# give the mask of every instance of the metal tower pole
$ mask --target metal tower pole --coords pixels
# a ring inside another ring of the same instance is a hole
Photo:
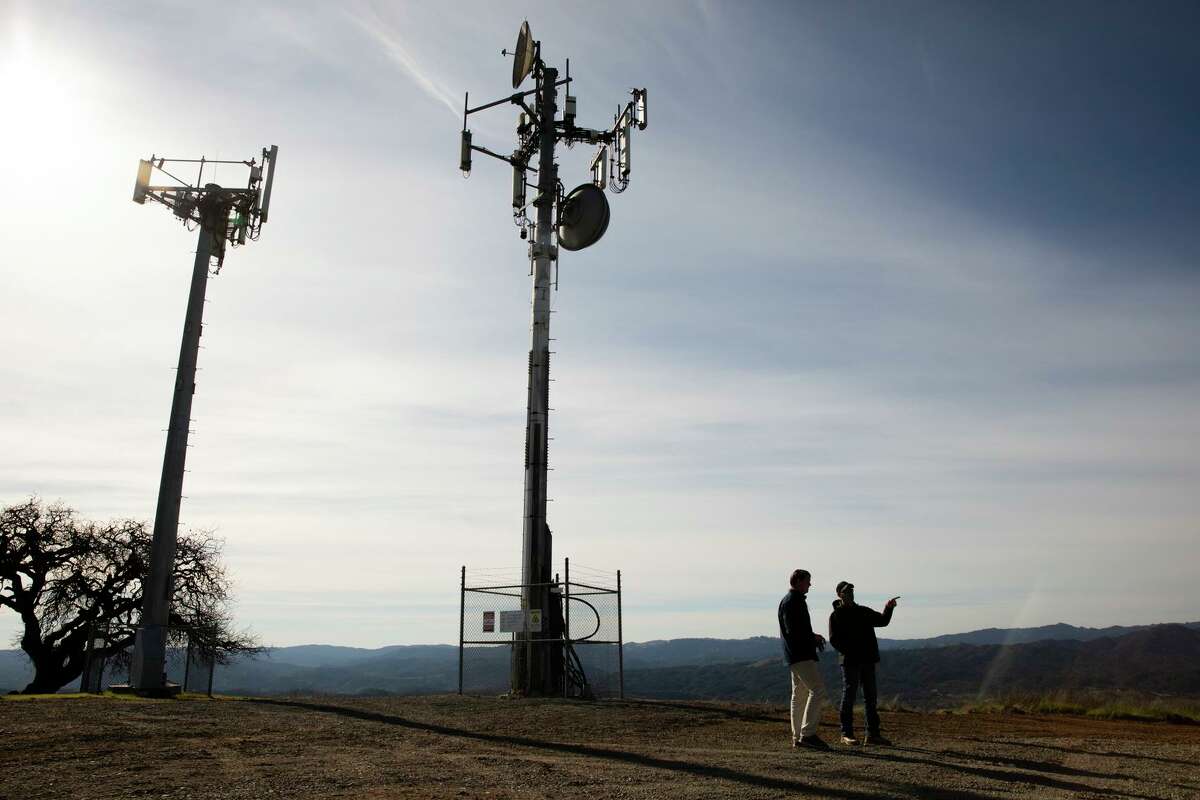
[[[220,245],[216,228],[222,221],[219,208],[206,204],[201,212],[202,216],[180,350],[155,518],[148,579],[143,587],[143,614],[136,635],[129,683],[134,689],[155,691],[165,688],[165,665],[171,582],[176,547],[180,507],[196,369],[210,259]]]
[[[546,519],[547,500],[550,300],[558,245],[573,251],[593,245],[603,235],[609,220],[608,204],[601,191],[607,186],[619,193],[628,185],[631,130],[646,128],[646,89],[632,89],[632,98],[614,118],[612,129],[598,130],[575,125],[575,101],[568,88],[563,120],[556,120],[558,71],[542,62],[540,43],[533,39],[527,22],[521,24],[513,54],[512,87],[517,93],[473,108],[465,94],[459,166],[465,177],[469,175],[474,151],[508,163],[513,169],[513,214],[523,240],[530,236],[526,192],[534,151],[538,153],[536,215],[530,247],[531,273],[533,277],[531,347],[528,358],[528,374],[521,574],[523,587],[520,599],[526,624],[513,633],[510,683],[513,694],[551,695],[561,691],[569,644],[562,645],[567,613],[560,605],[566,598],[551,589],[552,535]],[[517,147],[510,158],[473,143],[468,121],[470,115],[510,103],[521,107]],[[575,188],[567,198],[569,214],[559,207],[559,185],[554,149],[559,138],[571,145],[585,142],[599,147],[592,161],[592,182]],[[519,91],[530,74],[535,75],[535,89]],[[540,614],[542,630],[532,630],[532,613]],[[569,60],[563,85],[571,84]]]
[[[557,69],[542,68],[537,103],[539,134],[538,196],[534,203],[537,210],[535,236],[532,252],[533,281],[531,343],[528,384],[522,562],[522,581],[526,586],[523,599],[525,608],[542,610],[544,621],[549,608],[549,588],[552,552],[550,532],[546,520],[547,490],[550,295],[552,283],[554,209],[557,195],[557,168],[554,161]],[[549,647],[516,647],[514,651],[513,689],[524,688],[528,693],[549,694],[555,690],[550,684]]]

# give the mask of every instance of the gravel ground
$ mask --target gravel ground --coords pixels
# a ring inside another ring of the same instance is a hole
[[[783,708],[712,703],[527,700],[436,696],[405,698],[292,697],[286,698],[148,700],[106,697],[74,697],[0,702],[0,800],[103,798],[562,798],[890,798],[1200,798],[1200,726],[1107,721],[1065,716],[884,713],[884,728],[895,747],[836,748],[828,753],[792,750]],[[831,742],[838,736],[829,714],[821,735]]]

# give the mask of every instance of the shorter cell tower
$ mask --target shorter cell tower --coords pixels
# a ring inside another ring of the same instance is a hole
[[[463,175],[470,174],[473,151],[507,162],[512,168],[512,213],[522,239],[528,239],[533,285],[531,348],[529,353],[522,556],[523,606],[527,614],[549,612],[556,601],[551,590],[551,534],[546,519],[547,489],[550,290],[557,282],[557,270],[552,281],[552,265],[557,266],[559,248],[574,252],[599,241],[609,223],[609,206],[602,189],[623,192],[629,183],[632,130],[647,126],[647,89],[632,89],[632,99],[616,113],[611,128],[602,131],[576,125],[576,97],[570,93],[570,61],[566,61],[566,77],[560,80],[558,70],[543,63],[539,42],[534,40],[527,21],[520,27],[514,52],[501,51],[514,57],[511,85],[515,91],[532,74],[537,87],[471,109],[465,96],[460,165]],[[555,694],[563,664],[554,661],[558,648],[540,646],[536,657],[531,647],[514,647],[512,691],[530,694]],[[517,147],[509,157],[474,144],[466,119],[472,114],[505,104],[518,105]],[[555,160],[555,145],[560,142],[598,145],[591,163],[592,181],[565,193]],[[531,202],[527,196],[528,172],[536,173],[536,195]],[[517,637],[553,639],[556,632],[524,632]],[[561,117],[557,103],[558,86],[568,86]],[[530,222],[525,213],[530,203],[536,210],[536,222]]]
[[[181,345],[155,517],[149,574],[143,588],[143,614],[136,634],[129,688],[142,694],[174,693],[179,687],[168,687],[165,678],[165,661],[170,613],[171,585],[196,368],[208,275],[220,273],[227,245],[235,247],[257,239],[267,221],[278,148],[273,146],[262,151],[261,162],[196,159],[171,159],[154,156],[140,161],[132,200],[143,205],[148,198],[167,206],[189,228],[199,232]],[[214,183],[204,183],[205,167],[219,165],[242,165],[250,169],[246,188],[226,188]],[[167,170],[177,164],[199,164],[195,186],[187,183]],[[163,185],[150,184],[155,171],[174,182]]]

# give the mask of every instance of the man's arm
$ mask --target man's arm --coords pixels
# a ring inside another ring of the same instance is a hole
[[[846,625],[847,621],[844,617],[839,618],[838,613],[836,612],[830,614],[829,634],[830,633],[829,641],[833,648],[840,653],[844,653],[847,645],[848,646]],[[846,609],[843,607],[842,612],[844,613]]]
[[[812,630],[811,617],[805,603],[795,602],[789,605],[787,622],[789,635],[797,641],[809,641],[818,649],[824,648],[825,638]]]
[[[784,603],[781,619],[786,637],[794,641],[802,641],[811,629],[807,617],[800,603],[791,600]]]
[[[898,598],[892,597],[885,605],[885,609],[883,613],[874,612],[874,619],[873,623],[874,627],[885,627],[890,623]]]

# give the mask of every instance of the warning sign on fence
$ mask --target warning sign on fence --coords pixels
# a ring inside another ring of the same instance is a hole
[[[501,611],[499,617],[499,632],[522,632],[527,629],[532,632],[540,632],[542,628],[542,617],[540,608],[528,611],[528,628],[526,628],[526,612],[519,610]]]
[[[482,631],[485,633],[495,632],[495,611],[483,611],[483,620]]]

